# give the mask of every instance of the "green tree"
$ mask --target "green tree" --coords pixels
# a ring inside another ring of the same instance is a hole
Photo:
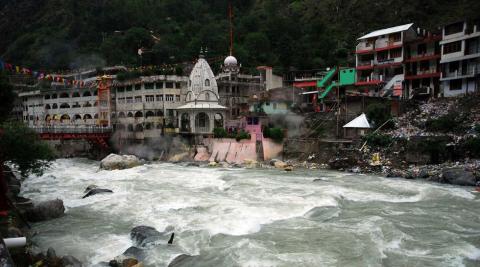
[[[5,75],[0,73],[0,111],[2,116],[0,119],[0,165],[4,162],[10,162],[16,165],[23,176],[31,172],[36,173],[41,173],[49,165],[49,161],[53,159],[53,153],[49,146],[39,138],[37,133],[20,122],[8,121],[8,115],[11,110],[13,99],[13,94],[12,89],[6,80]]]

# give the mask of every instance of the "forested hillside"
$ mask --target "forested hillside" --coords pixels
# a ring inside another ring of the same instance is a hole
[[[229,39],[228,0],[8,0],[0,0],[0,59],[29,67],[52,70],[114,64],[140,64],[136,49],[143,47],[152,51],[144,55],[143,64],[177,63],[192,60],[198,53],[201,46],[209,48],[209,58],[221,58],[228,54]],[[480,1],[476,0],[327,0],[232,0],[234,19],[235,42],[234,53],[245,68],[260,65],[272,65],[281,70],[318,68],[329,65],[352,63],[355,39],[365,32],[404,23],[414,22],[430,30],[447,22],[480,16]]]

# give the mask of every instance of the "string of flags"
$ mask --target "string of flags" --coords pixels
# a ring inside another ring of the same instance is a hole
[[[71,85],[79,87],[83,87],[87,84],[81,80],[67,79],[57,74],[45,74],[44,72],[31,70],[30,68],[27,68],[16,65],[9,63],[3,62],[5,61],[0,60],[0,71],[4,70],[21,74],[30,75],[34,78],[40,80],[45,80],[54,82],[63,83],[66,85]]]

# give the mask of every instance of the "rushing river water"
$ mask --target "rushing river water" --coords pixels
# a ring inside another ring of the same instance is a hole
[[[129,235],[131,228],[140,225],[150,225],[161,231],[173,226],[176,236],[173,246],[161,245],[148,249],[145,264],[149,266],[165,266],[179,254],[199,255],[189,266],[480,266],[480,197],[468,188],[399,179],[393,179],[328,171],[296,170],[292,172],[257,169],[232,169],[189,167],[164,163],[156,163],[125,170],[108,171],[100,170],[98,162],[81,159],[62,159],[54,162],[53,166],[41,177],[30,177],[24,184],[22,194],[37,201],[59,198],[64,201],[66,212],[65,217],[33,225],[33,230],[39,232],[32,241],[44,251],[50,246],[56,249],[58,255],[70,254],[78,258],[89,266],[112,259],[133,245]],[[114,194],[104,194],[82,199],[84,189],[91,184],[114,190]]]

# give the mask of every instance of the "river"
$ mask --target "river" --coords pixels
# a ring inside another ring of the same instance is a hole
[[[190,167],[166,163],[154,163],[130,169],[110,171],[99,170],[99,162],[82,159],[58,159],[41,177],[31,176],[23,184],[22,195],[37,201],[61,198],[66,206],[65,216],[55,220],[34,224],[32,229],[37,233],[33,239],[34,244],[44,251],[51,246],[57,251],[57,255],[73,255],[89,266],[112,259],[133,245],[129,235],[131,228],[140,225],[150,225],[161,231],[173,227],[176,235],[173,246],[161,245],[147,249],[146,266],[165,266],[179,254],[197,255],[194,266],[480,266],[480,197],[469,188],[400,179],[394,179],[321,170],[296,170],[292,172],[263,169],[234,169]],[[104,194],[82,199],[84,189],[91,184],[114,190],[114,194]]]

